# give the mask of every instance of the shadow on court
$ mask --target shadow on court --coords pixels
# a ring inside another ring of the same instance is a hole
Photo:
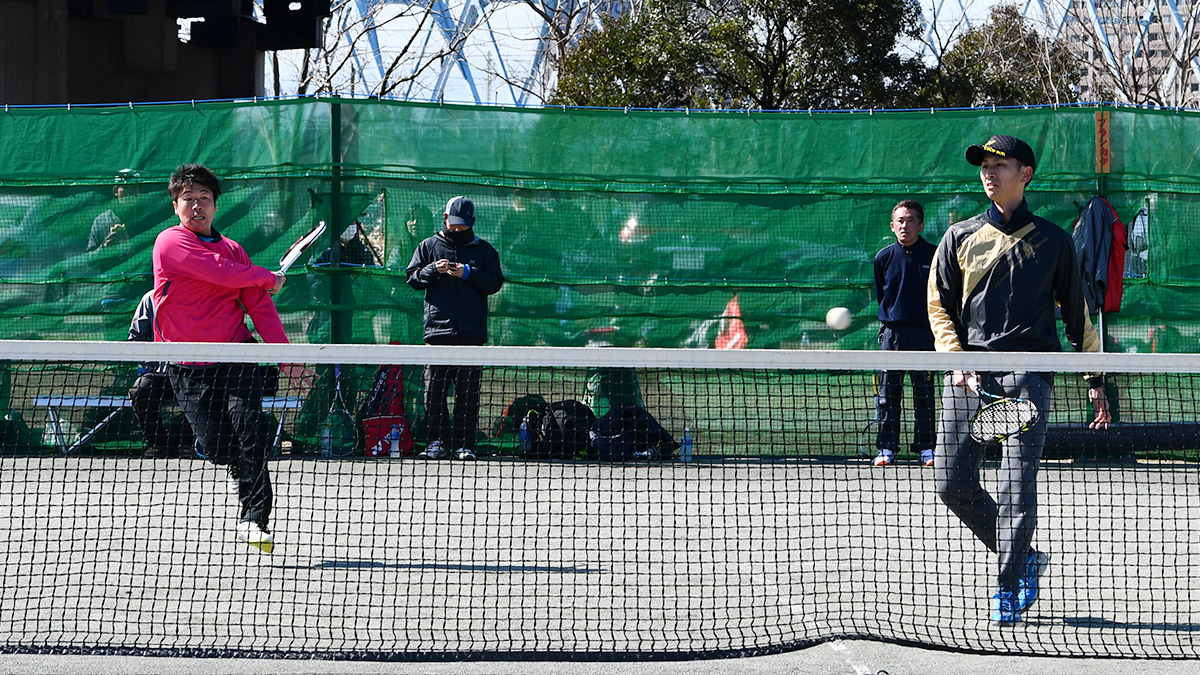
[[[1200,624],[1188,623],[1132,622],[1122,622],[1104,618],[1094,617],[1069,617],[1062,619],[1064,623],[1072,627],[1098,629],[1135,630],[1166,631],[1171,632],[1193,632],[1200,631]]]
[[[463,572],[528,573],[597,574],[605,572],[600,568],[558,567],[554,566],[497,564],[417,563],[383,563],[375,561],[327,561],[309,566],[278,566],[283,569],[381,569],[404,570],[421,570]]]

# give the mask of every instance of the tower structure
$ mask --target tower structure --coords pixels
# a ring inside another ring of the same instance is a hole
[[[600,26],[603,17],[615,17],[635,10],[637,0],[346,0],[335,4],[324,47],[326,61],[350,60],[355,66],[344,71],[339,82],[332,78],[322,85],[329,90],[395,96],[411,100],[538,105],[552,92],[558,58],[589,28]],[[350,72],[356,73],[358,80],[347,80]]]
[[[1173,107],[1200,107],[1200,0],[1022,0],[1019,6],[1024,17],[1047,37],[1066,40],[1069,49],[1085,62],[1085,72],[1078,91],[1081,100],[1110,100],[1123,103],[1159,105]],[[935,58],[954,36],[986,20],[991,3],[971,2],[967,0],[922,0],[921,7],[925,27],[923,48],[928,56]]]

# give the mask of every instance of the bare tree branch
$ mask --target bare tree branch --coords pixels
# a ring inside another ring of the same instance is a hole
[[[1198,104],[1200,93],[1194,63],[1200,56],[1200,44],[1197,40],[1196,9],[1190,2],[1179,11],[1189,13],[1178,22],[1171,12],[1173,3],[1126,2],[1122,3],[1096,3],[1094,15],[1091,5],[1083,6],[1072,4],[1068,11],[1067,31],[1072,49],[1093,64],[1088,73],[1088,86],[1097,94],[1127,103],[1173,107]]]
[[[401,85],[421,80],[459,52],[471,37],[476,27],[482,24],[494,9],[494,2],[483,5],[485,12],[472,26],[457,26],[458,30],[446,40],[434,20],[435,10],[432,1],[421,4],[372,4],[368,13],[360,16],[356,3],[344,0],[331,6],[331,15],[324,21],[323,47],[293,52],[275,52],[275,61],[287,60],[287,55],[293,55],[294,83],[281,82],[281,74],[275,73],[275,90],[286,95],[288,85],[295,86],[295,94],[332,93],[361,87],[368,95],[381,96],[392,93]],[[380,38],[380,55],[387,55],[387,68],[377,75],[372,72],[375,63],[359,60],[363,54],[374,54],[366,45],[373,31]],[[438,45],[434,50],[424,50],[419,46],[427,42]],[[398,72],[408,72],[405,76],[397,77]]]

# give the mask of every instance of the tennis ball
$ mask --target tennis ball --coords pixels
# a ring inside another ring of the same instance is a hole
[[[834,307],[827,312],[825,320],[828,326],[835,330],[844,330],[850,327],[852,323],[853,316],[850,310],[844,307]]]

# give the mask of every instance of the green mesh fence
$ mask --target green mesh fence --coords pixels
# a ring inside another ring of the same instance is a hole
[[[404,269],[417,242],[439,229],[441,209],[451,195],[468,194],[478,206],[478,233],[499,249],[508,283],[492,300],[491,344],[711,346],[743,329],[748,347],[871,348],[877,331],[870,265],[875,252],[893,240],[888,228],[890,207],[900,198],[915,197],[927,208],[926,238],[936,242],[949,224],[986,207],[975,170],[962,159],[965,146],[1002,132],[1030,140],[1040,161],[1029,199],[1035,212],[1069,228],[1087,198],[1103,194],[1131,228],[1133,247],[1123,309],[1104,320],[1111,350],[1196,352],[1198,262],[1191,253],[1200,234],[1200,174],[1196,167],[1200,133],[1197,113],[1110,109],[1112,173],[1096,173],[1096,108],[873,113],[703,113],[459,107],[356,100],[301,101],[7,110],[0,117],[0,338],[123,339],[139,296],[150,288],[151,247],[157,232],[175,222],[165,190],[167,175],[180,163],[199,160],[225,180],[216,225],[243,245],[256,263],[273,267],[286,247],[318,220],[331,221],[330,240],[306,267],[296,267],[277,303],[294,342],[420,342],[422,296],[404,283]],[[850,330],[834,332],[822,321],[827,309],[841,304],[857,316]],[[355,222],[355,238],[338,250],[339,266],[329,265],[329,244]]]

